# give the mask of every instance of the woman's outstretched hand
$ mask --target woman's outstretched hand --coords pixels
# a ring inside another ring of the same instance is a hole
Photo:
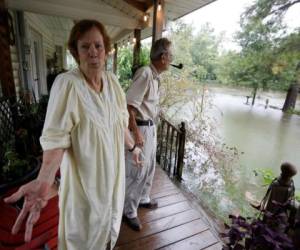
[[[36,179],[20,187],[18,191],[3,200],[7,203],[13,203],[24,197],[24,202],[23,207],[12,229],[12,234],[18,233],[24,220],[27,218],[26,224],[25,235],[25,241],[28,242],[31,240],[33,227],[38,220],[40,216],[41,210],[47,205],[48,199],[48,195],[50,191],[51,186],[48,182],[44,182]]]

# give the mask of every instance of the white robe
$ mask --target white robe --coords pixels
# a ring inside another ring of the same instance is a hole
[[[106,72],[102,74],[103,89],[100,94],[90,88],[79,69],[75,69],[57,77],[51,91],[43,132],[40,140],[43,150],[62,148],[66,149],[61,165],[61,182],[59,194],[59,206],[60,214],[58,239],[59,249],[77,250],[98,250],[105,249],[107,243],[111,240],[111,249],[115,245],[119,232],[124,201],[125,187],[124,142],[124,128],[127,127],[128,119],[125,96],[116,78],[112,73]]]

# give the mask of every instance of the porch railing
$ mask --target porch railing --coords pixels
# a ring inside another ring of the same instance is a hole
[[[163,117],[160,117],[160,122],[158,128],[157,139],[158,137],[157,148],[157,161],[161,166],[170,176],[175,177],[180,180],[182,179],[183,161],[184,157],[186,132],[185,127],[185,123],[181,122],[179,128],[172,124]]]
[[[9,99],[5,98],[1,98],[0,101],[0,162],[2,158],[3,160],[4,152],[4,144],[11,140],[13,138],[14,134],[14,129],[13,112],[11,108],[11,104]]]

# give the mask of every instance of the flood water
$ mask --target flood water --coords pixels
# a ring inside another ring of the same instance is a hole
[[[245,105],[246,99],[245,92],[236,91],[214,88],[212,88],[213,96],[213,102],[223,114],[220,117],[220,132],[226,143],[230,146],[236,146],[240,152],[245,152],[240,157],[240,162],[243,167],[244,173],[247,179],[253,174],[253,170],[259,168],[268,168],[273,169],[274,173],[279,174],[279,167],[282,162],[287,161],[297,165],[299,174],[294,179],[296,188],[300,189],[300,116],[296,115],[285,114],[280,110],[272,108],[265,108],[265,104],[267,97],[269,100],[269,106],[282,107],[285,99],[285,94],[267,93],[261,93],[259,94],[254,106],[249,105]],[[300,111],[300,100],[298,100],[296,109]]]
[[[266,189],[261,186],[261,180],[253,174],[255,169],[272,169],[276,177],[280,172],[280,164],[286,160],[296,165],[298,170],[298,175],[294,177],[296,189],[300,192],[300,116],[296,115],[284,114],[281,110],[277,109],[282,107],[285,99],[285,93],[259,92],[254,106],[246,105],[246,96],[250,94],[251,90],[239,90],[223,88],[210,87],[208,90],[215,108],[210,111],[215,118],[216,116],[218,122],[217,126],[220,134],[226,144],[230,147],[236,147],[240,153],[238,159],[240,167],[239,178],[236,184],[238,189],[243,194],[249,193],[254,195],[257,199],[261,199]],[[191,191],[198,192],[198,196],[203,200],[209,203],[212,198],[211,194],[204,194],[194,185],[193,174],[185,172],[185,182]],[[300,110],[300,101],[298,98],[296,110]],[[215,206],[219,206],[223,204],[215,199]],[[269,100],[269,107],[265,109],[266,99]],[[225,198],[223,206],[227,203]]]

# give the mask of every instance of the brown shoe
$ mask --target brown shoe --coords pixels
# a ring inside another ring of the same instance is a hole
[[[158,207],[158,203],[157,201],[153,199],[154,200],[152,200],[148,203],[141,203],[140,202],[139,207],[150,209],[156,209]]]
[[[128,225],[130,227],[134,230],[137,231],[141,231],[142,227],[142,226],[138,217],[133,218],[129,218],[124,215],[123,218],[124,216],[125,221]]]

